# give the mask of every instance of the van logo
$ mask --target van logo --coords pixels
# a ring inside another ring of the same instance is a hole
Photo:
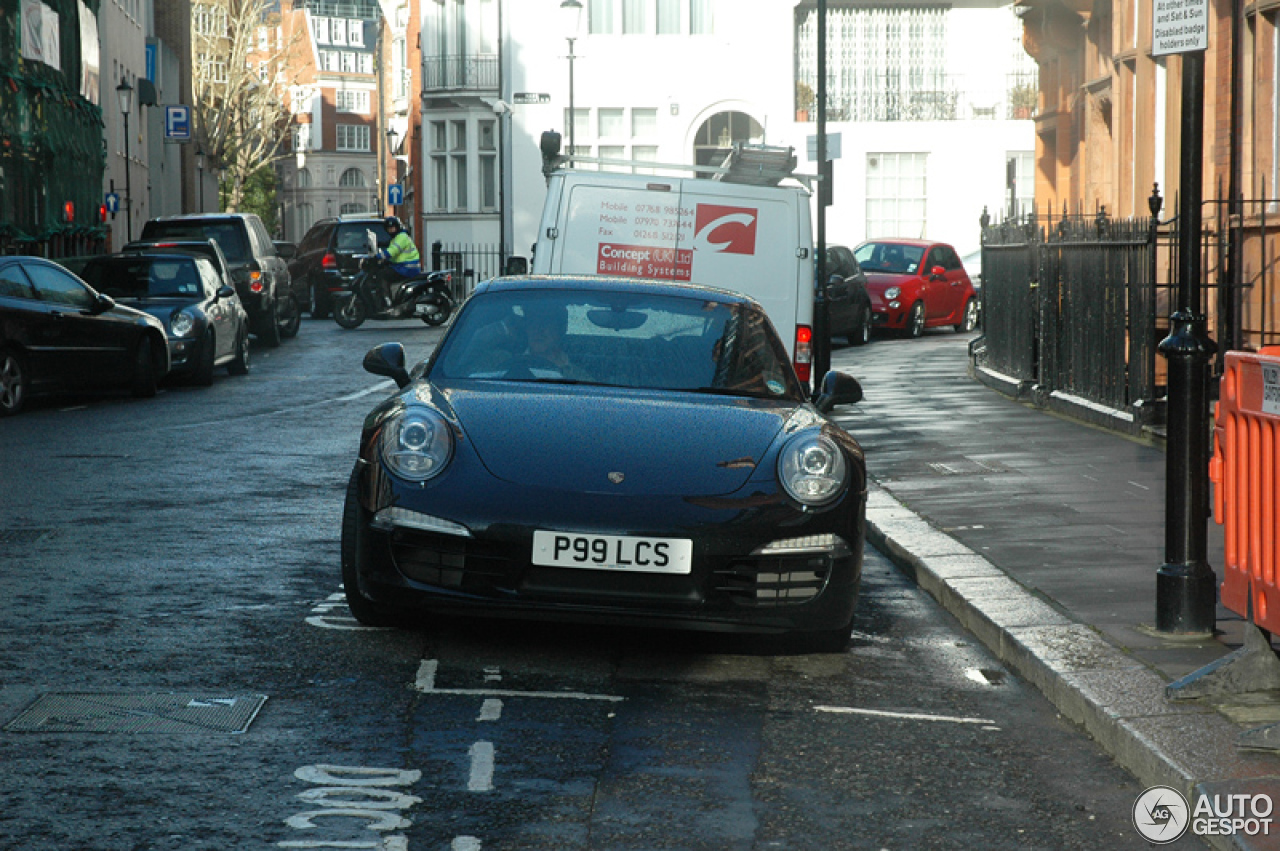
[[[694,249],[722,253],[754,255],[755,251],[758,209],[705,204],[698,204],[696,209]]]
[[[624,474],[621,472],[609,472],[607,475],[608,480],[614,484],[619,484],[623,482],[625,478]]]

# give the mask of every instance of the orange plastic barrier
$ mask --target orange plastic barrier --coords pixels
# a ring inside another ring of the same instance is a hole
[[[1280,512],[1280,347],[1265,347],[1258,353],[1228,351],[1215,417],[1215,447],[1208,474],[1214,485],[1213,506],[1215,520],[1224,526],[1225,554],[1221,604],[1237,614],[1248,615],[1250,588],[1253,595],[1253,618],[1258,627],[1280,634]]]

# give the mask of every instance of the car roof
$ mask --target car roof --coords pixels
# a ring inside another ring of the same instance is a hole
[[[595,290],[601,292],[637,292],[649,295],[670,295],[680,297],[697,297],[729,304],[747,304],[759,306],[757,302],[747,295],[727,290],[701,285],[650,279],[612,276],[566,275],[526,275],[495,278],[477,285],[474,292],[478,294],[490,290],[521,290],[526,291],[549,290]]]
[[[223,212],[221,213],[199,213],[168,215],[154,218],[150,222],[194,221],[228,219],[246,219],[257,215],[250,213]]]
[[[859,246],[875,243],[880,244],[892,244],[920,246],[925,247],[939,245],[950,247],[949,243],[933,240],[929,240],[914,238],[882,237],[868,239],[863,241]]]

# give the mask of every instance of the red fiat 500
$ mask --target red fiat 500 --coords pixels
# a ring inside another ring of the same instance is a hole
[[[950,245],[922,240],[904,239],[877,239],[862,243],[854,253],[867,278],[867,291],[871,300],[875,327],[905,330],[910,337],[919,337],[926,327],[952,326],[959,332],[971,332],[978,322],[978,303],[976,293],[959,257]]]

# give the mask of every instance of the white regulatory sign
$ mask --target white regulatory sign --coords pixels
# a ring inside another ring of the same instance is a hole
[[[1269,365],[1263,364],[1262,368],[1263,380],[1263,392],[1262,409],[1263,413],[1280,416],[1280,366]]]
[[[1154,6],[1153,25],[1152,55],[1156,56],[1204,50],[1208,48],[1208,34],[1207,30],[1209,4],[1208,0],[1155,0]]]

